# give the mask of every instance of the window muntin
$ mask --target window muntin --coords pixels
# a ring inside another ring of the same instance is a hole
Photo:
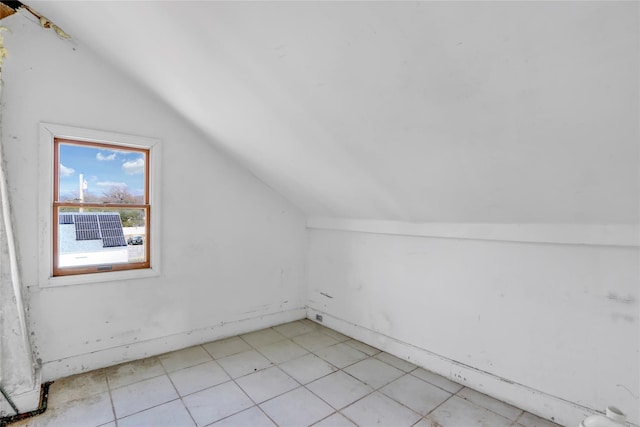
[[[151,210],[149,193],[150,149],[96,142],[87,142],[70,139],[54,138],[53,193],[53,276],[57,276],[150,268],[150,220]]]

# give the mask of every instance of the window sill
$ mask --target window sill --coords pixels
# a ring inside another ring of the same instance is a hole
[[[86,274],[71,275],[67,276],[50,277],[40,283],[40,288],[48,288],[72,285],[83,285],[95,283],[142,279],[156,277],[160,277],[159,269],[149,268],[147,269],[127,270],[121,271]]]

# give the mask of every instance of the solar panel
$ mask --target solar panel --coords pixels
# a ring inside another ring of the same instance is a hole
[[[59,217],[59,224],[74,224],[74,215],[72,214],[60,214]]]
[[[98,226],[98,222],[97,215],[93,214],[76,214],[74,220],[75,218],[75,224],[76,240],[95,240],[100,239],[100,232]]]
[[[103,214],[98,216],[101,234],[102,235],[103,247],[110,247],[127,246],[124,236],[121,220],[119,214]]]

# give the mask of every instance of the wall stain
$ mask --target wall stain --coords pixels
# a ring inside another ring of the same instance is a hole
[[[618,296],[616,293],[610,292],[607,296],[606,298],[613,302],[615,302],[632,305],[636,303],[636,298],[632,295],[630,295],[626,297]]]
[[[636,321],[634,320],[636,320],[634,316],[624,313],[615,312],[611,314],[611,318],[615,321],[619,320],[618,319],[626,321],[631,323]]]

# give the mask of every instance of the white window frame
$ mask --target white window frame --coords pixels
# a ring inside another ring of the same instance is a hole
[[[101,131],[49,123],[40,123],[39,146],[39,210],[38,214],[39,246],[39,287],[48,287],[105,282],[155,277],[160,275],[161,222],[160,187],[161,144],[159,139]],[[60,276],[53,276],[53,227],[52,220],[53,198],[54,138],[62,138],[85,142],[104,143],[127,147],[149,149],[149,201],[152,211],[149,226],[152,236],[150,240],[150,268]]]

